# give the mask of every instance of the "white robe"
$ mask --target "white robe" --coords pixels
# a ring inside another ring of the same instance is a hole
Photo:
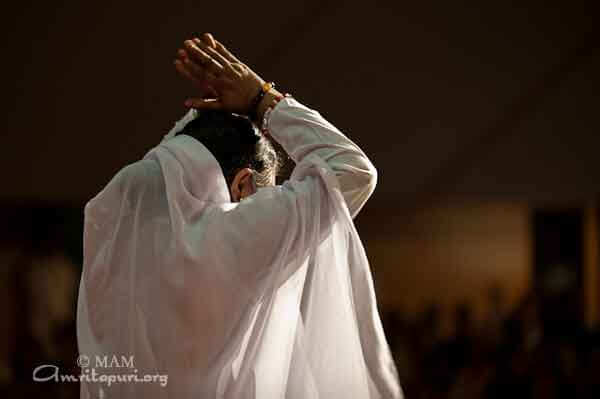
[[[156,382],[81,382],[81,398],[187,398],[296,399],[402,398],[402,393],[377,310],[369,264],[352,220],[375,189],[377,172],[362,150],[316,112],[289,97],[281,101],[267,117],[269,131],[297,164],[290,179],[280,186],[262,188],[239,203],[232,203],[218,162],[201,143],[188,135],[173,136],[196,114],[189,112],[162,141],[141,160],[123,168],[85,208],[84,268],[80,285],[77,322],[79,353],[88,357],[97,374],[168,374],[168,384],[164,387]],[[133,356],[135,370],[97,365],[97,356]]]

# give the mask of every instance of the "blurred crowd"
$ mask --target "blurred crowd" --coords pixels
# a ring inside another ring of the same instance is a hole
[[[600,330],[588,328],[574,320],[579,317],[559,317],[561,310],[547,307],[554,305],[532,292],[506,317],[501,317],[498,307],[492,303],[484,323],[474,323],[470,307],[466,304],[458,305],[453,313],[453,333],[445,336],[440,332],[440,307],[432,305],[415,319],[409,320],[396,312],[386,313],[384,319],[385,330],[394,355],[406,397],[412,399],[446,398],[450,399],[465,398],[533,398],[537,399],[572,398],[600,398]],[[492,298],[500,298],[492,292]]]

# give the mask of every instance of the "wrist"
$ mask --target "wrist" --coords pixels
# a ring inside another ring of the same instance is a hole
[[[263,100],[270,98],[271,96],[270,92],[275,88],[275,84],[272,82],[266,82],[262,81],[262,83],[258,90],[250,102],[247,113],[246,113],[249,118],[256,123],[259,124],[266,108]]]
[[[284,95],[272,87],[269,91],[267,91],[259,103],[256,109],[256,121],[259,126],[260,127],[264,118],[265,113],[270,107],[275,105],[280,100],[284,97]]]

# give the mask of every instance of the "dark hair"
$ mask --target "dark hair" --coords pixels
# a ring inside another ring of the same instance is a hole
[[[200,141],[213,155],[219,162],[229,188],[238,170],[248,167],[255,171],[256,182],[259,187],[268,185],[277,175],[281,162],[280,157],[269,140],[259,134],[257,128],[247,117],[223,111],[210,110],[206,111],[199,111],[198,117],[188,123],[179,134],[185,134],[193,137]]]

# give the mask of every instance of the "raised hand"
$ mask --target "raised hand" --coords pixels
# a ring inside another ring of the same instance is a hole
[[[195,38],[184,42],[184,49],[178,50],[178,58],[175,62],[176,69],[183,77],[191,81],[194,86],[200,89],[200,96],[186,100],[186,106],[199,109],[218,109],[248,115],[253,100],[265,82],[254,72],[237,58],[219,42],[214,39],[211,34],[204,34],[202,40]]]
[[[215,98],[217,95],[216,90],[207,83],[207,79],[203,79],[196,74],[192,74],[193,65],[185,66],[188,57],[186,51],[182,49],[178,49],[175,62],[175,67],[179,74],[187,79],[198,92],[197,96],[206,99]],[[202,41],[210,47],[215,48],[216,44],[211,34],[204,34],[202,37]]]

